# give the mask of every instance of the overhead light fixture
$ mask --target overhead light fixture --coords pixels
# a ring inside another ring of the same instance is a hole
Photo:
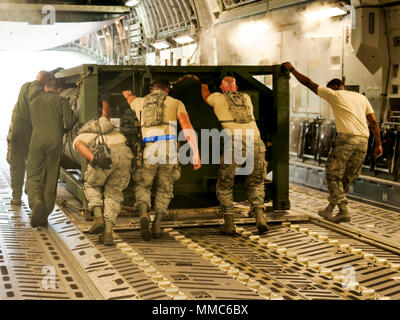
[[[139,4],[139,0],[129,0],[125,2],[125,5],[131,7],[135,6]]]
[[[175,42],[176,41],[179,44],[186,44],[194,41],[195,39],[193,37],[186,35],[182,35],[184,36],[179,36],[175,38],[173,38]]]
[[[166,41],[157,41],[159,42],[155,42],[151,44],[154,48],[161,50],[162,49],[166,49],[170,47],[170,44]]]
[[[303,14],[307,19],[312,20],[322,20],[337,16],[344,15],[348,13],[344,10],[338,7],[331,7],[329,8],[325,8],[317,10],[307,11]]]
[[[252,21],[250,22],[246,22],[242,23],[238,26],[238,30],[240,34],[241,37],[246,38],[244,37],[249,37],[249,35],[259,34],[270,30],[271,28],[269,24],[268,24],[264,21]]]

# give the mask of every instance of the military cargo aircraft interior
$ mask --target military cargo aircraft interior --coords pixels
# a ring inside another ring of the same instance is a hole
[[[3,111],[0,121],[0,300],[153,300],[234,301],[297,300],[400,300],[400,1],[384,0],[109,0],[0,0],[0,62]],[[152,315],[163,313],[161,305]]]

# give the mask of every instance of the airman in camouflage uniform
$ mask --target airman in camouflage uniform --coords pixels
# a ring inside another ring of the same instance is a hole
[[[158,237],[162,236],[161,222],[173,197],[173,183],[179,179],[181,174],[178,160],[176,122],[179,121],[186,138],[193,152],[193,166],[195,171],[201,167],[197,142],[197,138],[184,105],[181,101],[168,96],[170,85],[168,81],[163,79],[157,79],[151,85],[150,94],[142,98],[134,96],[130,90],[122,92],[140,122],[143,141],[146,145],[142,155],[137,155],[136,167],[134,174],[136,206],[140,216],[141,235],[144,240],[149,241],[152,237]],[[151,205],[151,191],[154,181],[157,187],[154,205],[156,213],[152,226],[152,231],[149,227],[150,221],[148,215],[148,211]]]
[[[251,210],[255,215],[257,227],[260,233],[265,233],[268,229],[264,214],[264,200],[265,194],[264,183],[266,176],[266,164],[265,155],[266,149],[264,143],[261,139],[259,131],[253,115],[253,106],[250,98],[247,94],[239,92],[234,78],[230,77],[226,77],[222,80],[221,87],[222,93],[215,93],[211,94],[206,84],[202,84],[202,94],[204,101],[214,108],[214,112],[225,130],[228,130],[232,136],[232,141],[233,149],[227,154],[224,147],[224,153],[221,158],[216,187],[216,191],[224,217],[225,222],[220,231],[225,234],[235,234],[235,228],[233,214],[233,194],[234,178],[236,174],[236,170],[241,166],[234,160],[239,158],[235,157],[235,153],[241,151],[241,155],[246,158],[246,162],[252,161],[254,165],[252,172],[246,175],[245,181],[248,199],[251,205]],[[238,131],[241,135],[241,145],[235,143],[234,135]],[[248,131],[252,133],[251,140],[254,144],[246,144]],[[224,158],[231,157],[228,161]]]
[[[297,80],[325,100],[331,105],[335,117],[338,134],[333,147],[328,157],[326,165],[326,176],[329,194],[329,205],[323,210],[319,210],[318,214],[329,221],[337,223],[350,221],[350,215],[347,209],[347,201],[345,193],[347,192],[350,184],[357,178],[361,171],[368,147],[369,127],[371,128],[375,141],[375,147],[374,154],[376,158],[382,155],[383,152],[381,142],[379,125],[376,120],[373,109],[368,100],[364,95],[354,92],[346,90],[343,80],[337,79],[333,79],[327,83],[327,87],[320,86],[296,70],[290,62],[287,62],[282,65],[288,72],[293,74]],[[339,209],[339,213],[334,216],[332,214],[336,204]]]
[[[108,113],[104,112],[108,105],[108,102],[103,102],[103,115],[99,120],[95,119],[90,121],[81,128],[73,143],[75,149],[83,156],[90,161],[86,168],[84,175],[84,191],[88,201],[89,209],[93,211],[94,215],[94,223],[90,232],[93,234],[97,234],[101,233],[99,240],[106,245],[113,245],[112,231],[123,203],[123,190],[128,186],[131,176],[131,164],[133,157],[131,149],[127,146],[125,137],[115,129],[113,125],[109,120]],[[96,159],[94,155],[97,144],[101,140],[99,126],[101,126],[101,130],[105,143],[110,150],[111,160]]]

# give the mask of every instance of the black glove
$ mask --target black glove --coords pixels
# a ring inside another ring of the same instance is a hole
[[[102,169],[111,169],[111,166],[112,162],[111,158],[106,158],[100,159],[99,154],[96,153],[92,162],[91,163],[92,167],[96,167],[97,166]]]

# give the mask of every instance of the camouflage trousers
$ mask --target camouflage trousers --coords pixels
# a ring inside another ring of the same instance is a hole
[[[339,133],[335,139],[334,146],[329,155],[326,164],[326,176],[329,195],[328,199],[331,203],[336,204],[344,202],[347,205],[347,199],[345,193],[347,192],[350,185],[360,174],[367,150],[368,144],[368,137],[356,136],[348,134]]]
[[[104,220],[115,224],[122,207],[123,201],[123,190],[128,186],[131,176],[131,164],[133,157],[131,150],[126,144],[110,145],[112,164],[110,169],[103,169],[96,167],[94,168],[90,165],[88,165],[84,175],[84,192],[88,201],[89,208],[91,211],[94,207],[98,206],[103,208],[103,212]]]
[[[256,140],[254,143],[254,168],[250,174],[246,175],[245,180],[248,201],[250,202],[252,210],[259,207],[263,207],[265,195],[264,180],[265,182],[267,165],[265,158],[266,149],[264,143],[260,140]],[[224,163],[224,153],[221,157],[216,187],[216,193],[220,203],[222,211],[226,214],[232,213],[233,205],[233,192],[234,180],[236,173],[236,168],[242,167],[233,160],[232,164]],[[245,143],[242,147],[242,156],[247,156],[250,152],[246,151]]]
[[[135,185],[135,191],[136,205],[143,203],[149,208],[151,207],[151,191],[154,181],[156,185],[156,192],[154,206],[156,212],[166,213],[171,200],[173,199],[173,184],[181,177],[181,169],[179,164],[151,164],[144,159],[142,166],[137,168],[136,169],[133,176]]]

